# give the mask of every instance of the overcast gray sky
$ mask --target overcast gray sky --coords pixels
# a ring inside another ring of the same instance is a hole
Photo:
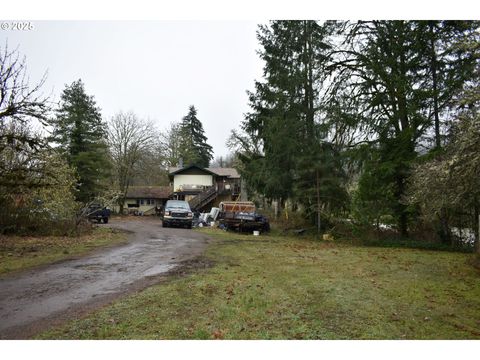
[[[27,71],[33,83],[48,69],[48,78],[44,89],[47,94],[52,91],[56,102],[65,85],[81,78],[89,95],[94,96],[105,120],[121,110],[134,112],[141,117],[150,118],[162,129],[187,114],[189,105],[195,105],[209,142],[213,147],[215,156],[228,154],[225,143],[231,129],[237,128],[248,108],[246,90],[253,90],[254,79],[260,79],[262,72],[262,63],[257,54],[256,23],[235,21],[153,21],[149,22],[119,21],[33,21],[34,31],[0,31],[1,48],[7,38],[9,48],[18,47],[19,52],[27,57]]]

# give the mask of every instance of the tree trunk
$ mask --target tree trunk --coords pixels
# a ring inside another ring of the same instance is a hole
[[[277,199],[273,201],[274,212],[274,216],[276,220],[278,217],[278,199]]]
[[[452,245],[452,239],[449,225],[448,220],[448,214],[446,209],[442,208],[440,212],[439,221],[440,219],[441,230],[441,234],[442,242],[445,243]]]
[[[431,61],[430,65],[432,74],[433,98],[434,114],[435,136],[435,143],[437,149],[441,148],[440,129],[439,111],[438,104],[438,96],[437,63],[437,59],[435,47],[435,41],[434,22],[429,22],[430,34]]]
[[[407,214],[404,212],[402,212],[400,218],[400,232],[402,237],[404,238],[408,237],[408,225]]]
[[[477,254],[480,255],[480,211],[479,206],[477,201],[475,201],[474,210],[474,223],[475,227],[474,225],[475,240],[475,249]]]
[[[285,206],[285,200],[282,198],[281,197],[278,201],[278,212],[277,217],[279,213],[281,216],[284,212]]]
[[[406,210],[406,206],[402,203],[402,199],[405,192],[405,177],[401,175],[397,175],[396,181],[396,185],[397,189],[396,190],[395,197],[397,202],[396,209],[397,207],[398,222],[398,226],[401,236],[405,238],[408,237],[408,219]]]
[[[128,172],[125,176],[123,181],[121,182],[120,187],[122,192],[122,196],[119,200],[120,212],[121,215],[123,215],[124,205],[125,201],[127,197],[128,189],[130,185],[130,181],[129,179]]]
[[[396,145],[403,148],[408,147],[409,152],[413,150],[410,131],[410,121],[408,109],[407,93],[406,89],[407,77],[405,53],[403,50],[400,54],[400,58],[399,69],[401,80],[399,84],[397,100],[398,105],[399,121],[401,128],[399,133],[397,133],[397,138],[401,141]],[[397,176],[396,175],[397,190],[396,194],[397,208],[397,215],[399,215],[399,221],[398,225],[402,237],[408,237],[408,220],[406,211],[406,207],[402,202],[405,193],[406,169],[403,163],[401,168],[396,170]],[[403,33],[400,37],[399,41],[404,47],[405,39]],[[409,160],[406,156],[403,160]]]
[[[319,172],[320,171],[316,170],[316,187],[317,207],[317,233],[320,233],[321,231],[321,214],[320,212],[321,208],[320,191],[320,179]]]
[[[312,59],[313,61],[311,32],[312,32],[309,21],[304,21],[303,26],[304,27],[303,62],[305,76],[304,81],[304,103],[306,119],[306,135],[307,141],[312,141],[315,135],[314,132],[314,101],[313,78]]]
[[[480,213],[477,217],[478,230],[476,238],[476,250],[478,255],[480,256]]]

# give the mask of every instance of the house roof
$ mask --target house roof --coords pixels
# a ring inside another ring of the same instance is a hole
[[[240,178],[240,176],[238,172],[235,168],[225,168],[217,167],[213,168],[209,167],[210,168],[203,168],[195,165],[191,165],[187,167],[170,167],[169,170],[169,175],[174,175],[183,171],[190,168],[195,167],[199,169],[203,170],[214,175],[221,176],[225,176],[229,178]]]
[[[162,199],[168,199],[173,192],[171,186],[130,186],[127,192],[126,198],[141,198]]]
[[[225,176],[231,178],[240,178],[240,176],[238,172],[235,168],[225,168],[217,167],[215,168],[206,168],[210,171],[220,176]]]
[[[212,175],[217,175],[209,170],[209,168],[205,168],[195,165],[188,165],[190,166],[182,167],[170,167],[169,170],[169,176],[174,175],[193,168],[196,168],[206,173],[208,173]]]

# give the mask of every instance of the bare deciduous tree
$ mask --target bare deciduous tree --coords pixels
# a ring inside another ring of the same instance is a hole
[[[132,182],[136,163],[140,161],[143,156],[151,151],[155,145],[155,140],[157,137],[157,131],[152,122],[140,119],[132,112],[124,113],[120,112],[111,119],[108,124],[108,142],[114,167],[115,181],[121,194],[118,200],[121,214],[123,211],[124,202],[128,189]]]
[[[39,178],[28,174],[39,172],[32,160],[39,151],[46,146],[44,139],[31,131],[32,121],[36,119],[40,124],[44,123],[50,112],[50,106],[48,98],[41,93],[41,89],[46,79],[46,73],[37,84],[30,86],[28,77],[26,73],[26,57],[21,58],[17,50],[9,51],[6,45],[4,49],[0,48],[0,185],[10,187],[19,185],[23,186],[36,185],[34,180]]]
[[[0,127],[7,122],[13,121],[25,123],[33,118],[38,120],[43,124],[47,118],[50,110],[48,98],[40,91],[46,80],[46,72],[38,83],[32,86],[29,85],[29,79],[26,73],[26,57],[21,58],[17,50],[9,51],[7,45],[5,48],[0,50]]]
[[[160,141],[161,151],[164,157],[165,167],[172,166],[176,166],[179,162],[181,156],[182,142],[181,129],[179,123],[171,123],[168,129],[160,134]]]

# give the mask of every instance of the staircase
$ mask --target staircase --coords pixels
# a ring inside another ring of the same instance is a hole
[[[216,188],[217,187],[213,186],[200,193],[189,201],[189,204],[192,211],[195,211],[199,210],[216,198],[218,193]]]

